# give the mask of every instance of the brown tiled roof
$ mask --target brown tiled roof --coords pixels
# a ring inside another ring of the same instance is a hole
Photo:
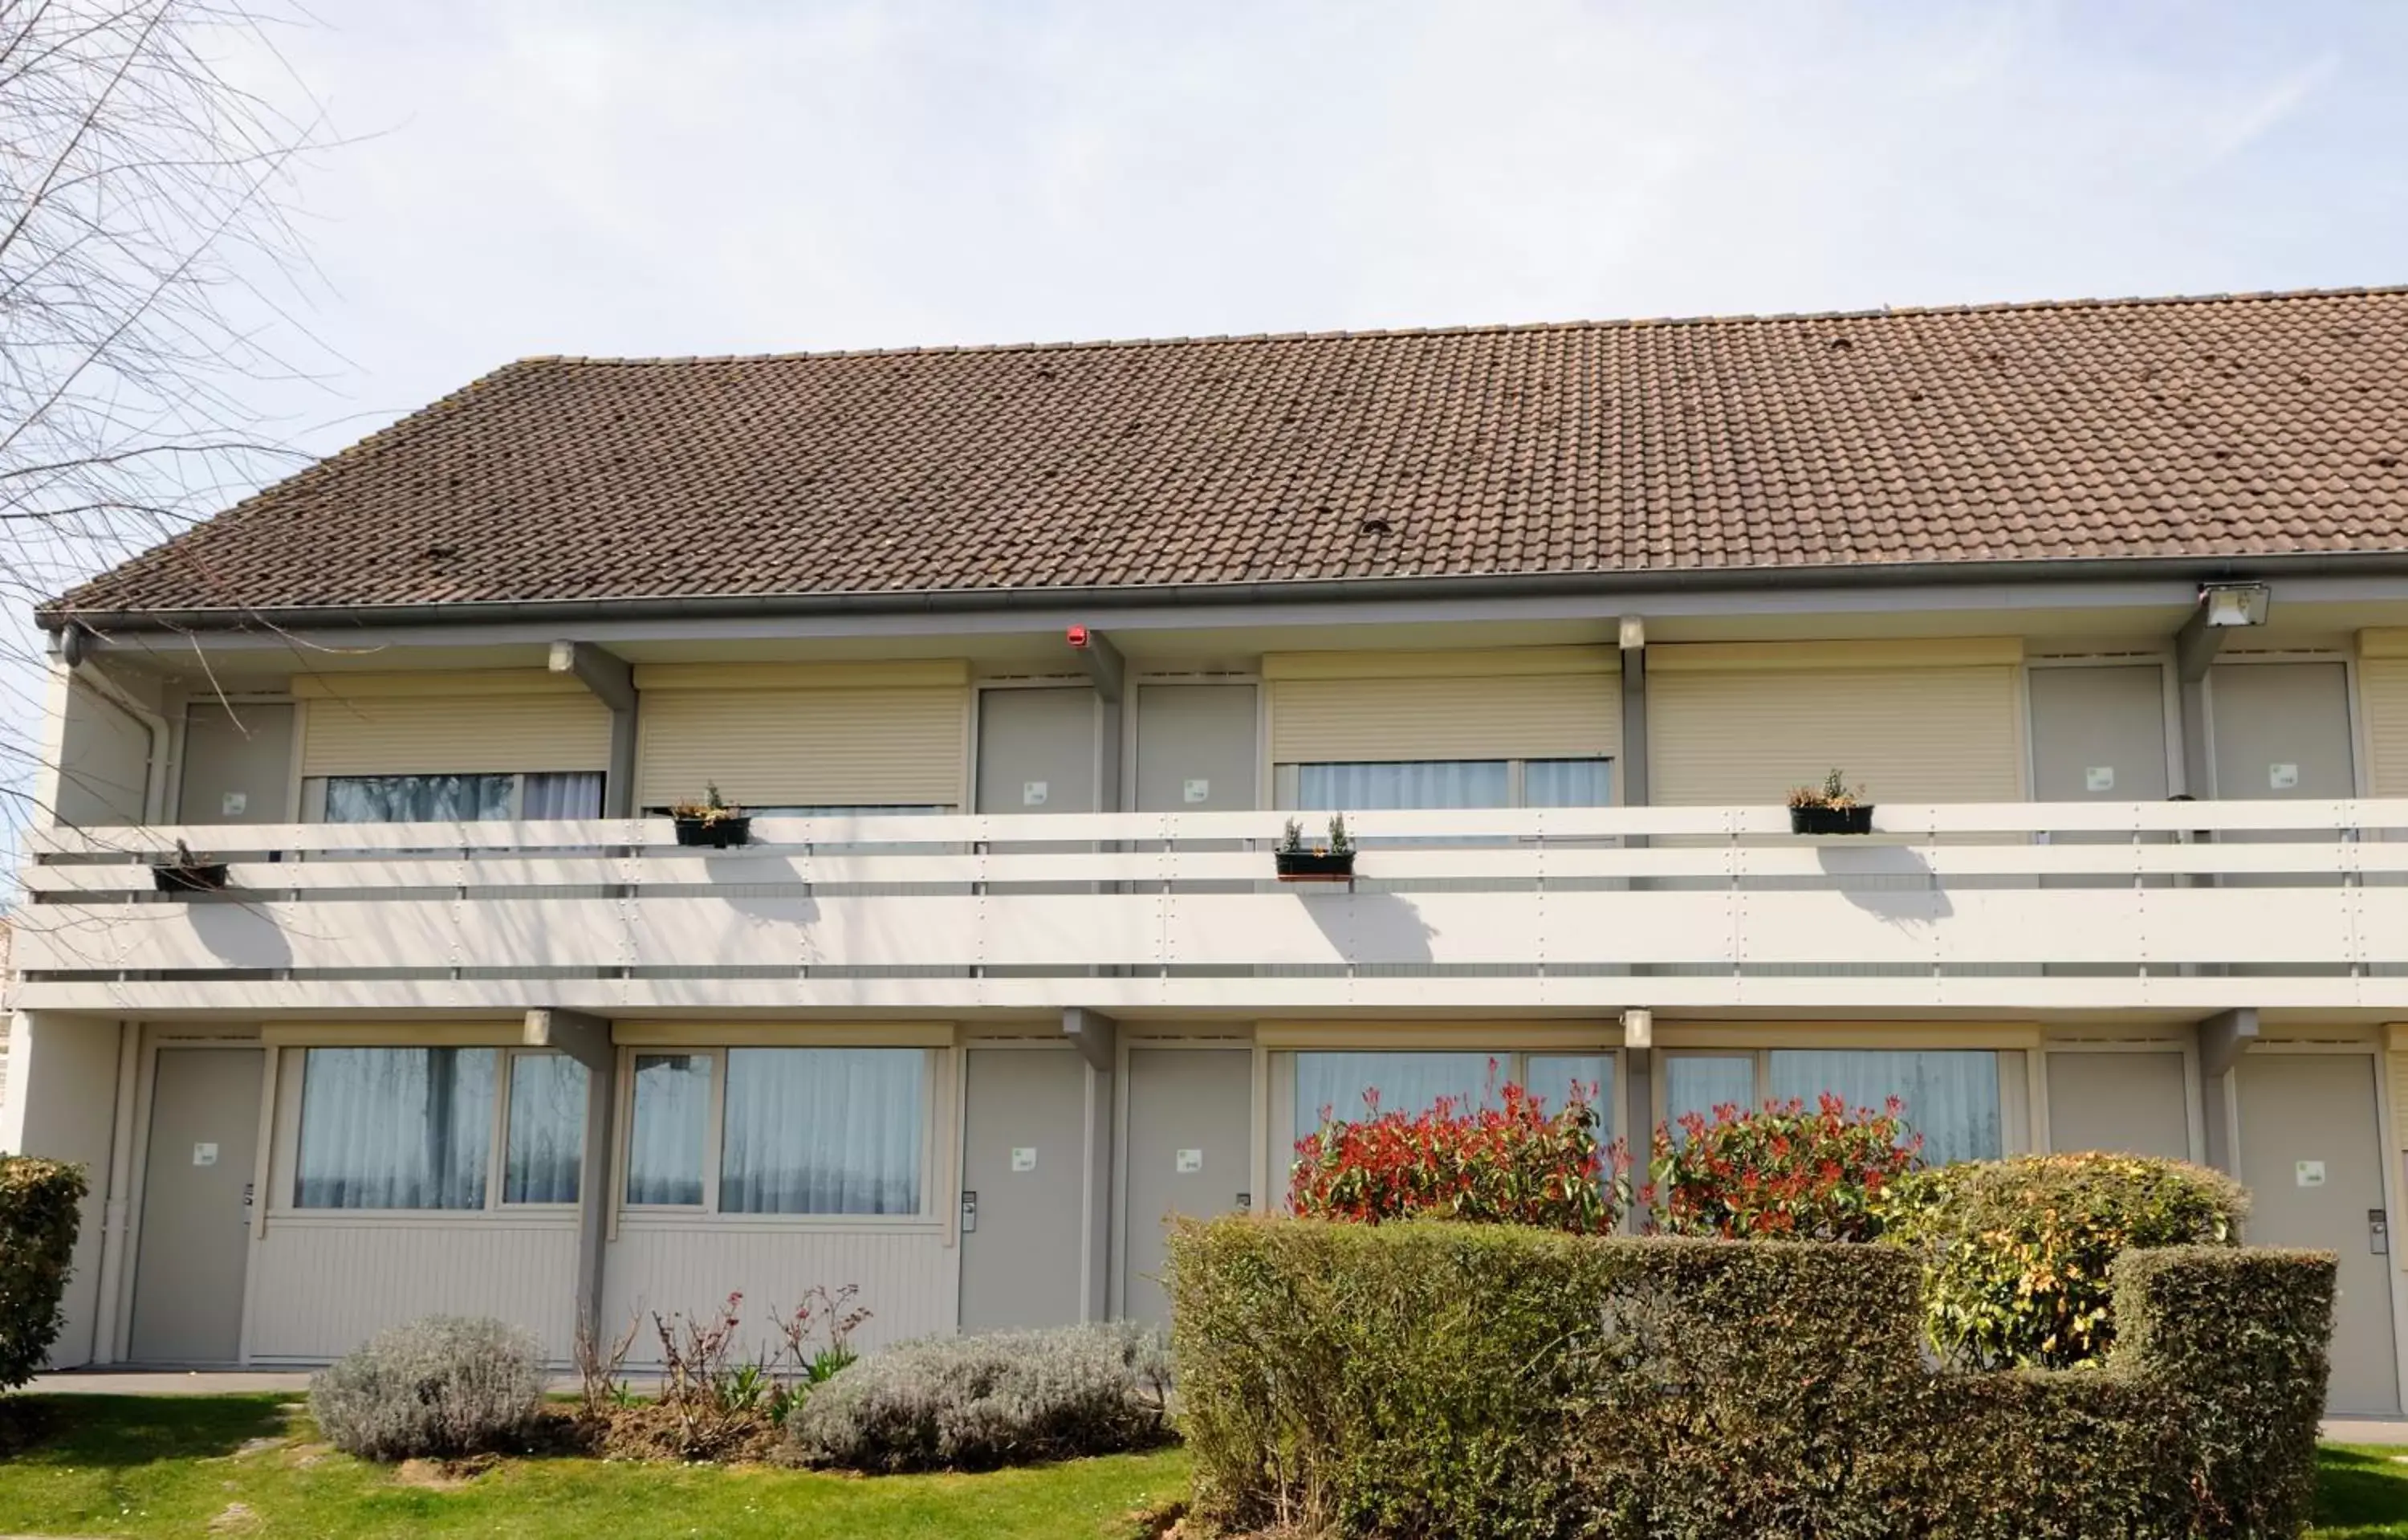
[[[1477,574],[1676,571],[2116,556],[2215,556],[2356,551],[2408,545],[2408,289],[2026,305],[1870,313],[728,358],[524,361],[509,365],[65,597],[64,606],[93,611],[308,607],[415,602],[1025,589]]]

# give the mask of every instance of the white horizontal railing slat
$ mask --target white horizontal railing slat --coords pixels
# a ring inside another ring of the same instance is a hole
[[[2004,804],[1881,807],[1870,837],[1799,839],[1780,807],[1369,812],[1347,819],[1362,842],[1354,885],[1272,882],[1281,813],[757,819],[752,844],[723,852],[680,847],[666,819],[502,824],[261,826],[29,830],[16,945],[27,1008],[287,1011],[512,1005],[697,1010],[1039,1008],[1060,1004],[1228,1008],[1672,1005],[2023,1008],[2181,1004],[2230,965],[2245,968],[2252,1002],[2408,1007],[2408,799],[2301,802]],[[230,866],[225,895],[160,895],[150,867],[181,842]]]

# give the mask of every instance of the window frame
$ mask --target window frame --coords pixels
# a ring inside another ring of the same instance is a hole
[[[283,1171],[271,1185],[273,1201],[267,1212],[280,1220],[338,1224],[359,1219],[405,1220],[415,1223],[469,1222],[522,1216],[531,1218],[574,1216],[582,1207],[586,1161],[580,1160],[580,1200],[564,1202],[505,1202],[510,1090],[517,1062],[524,1058],[570,1058],[555,1049],[527,1047],[502,1042],[331,1041],[287,1042],[278,1044],[292,1069],[279,1072],[277,1123],[272,1153]],[[496,1054],[494,1107],[490,1120],[481,1203],[466,1208],[305,1206],[297,1201],[303,1174],[301,1133],[310,1051],[321,1049],[362,1049],[410,1052],[441,1047],[485,1049]],[[589,1101],[595,1091],[593,1072],[588,1069],[585,1087]]]
[[[1321,1044],[1273,1049],[1287,1056],[1283,1073],[1273,1076],[1272,1116],[1275,1151],[1292,1153],[1295,1143],[1312,1130],[1282,1135],[1280,1130],[1297,1130],[1303,1110],[1297,1100],[1301,1058],[1312,1054],[1366,1055],[1386,1053],[1457,1054],[1493,1058],[1498,1064],[1498,1082],[1526,1086],[1529,1061],[1535,1058],[1596,1058],[1605,1062],[1612,1084],[1600,1100],[1600,1144],[1621,1137],[1620,1127],[1627,1119],[1627,1079],[1622,1048],[1609,1045],[1591,1046],[1475,1047],[1371,1043],[1342,1046]],[[1277,1180],[1284,1170],[1283,1164],[1270,1174]]]
[[[608,767],[598,767],[587,771],[418,771],[397,770],[337,776],[319,775],[300,778],[300,822],[306,824],[325,824],[329,781],[337,779],[369,779],[380,777],[459,775],[508,775],[511,781],[509,813],[503,822],[526,822],[524,811],[528,779],[537,774],[594,774],[601,777],[601,806],[608,808],[609,774]]]
[[[638,1221],[660,1219],[736,1228],[927,1229],[944,1218],[939,1189],[948,1179],[939,1168],[939,1114],[947,1091],[940,1084],[945,1051],[921,1042],[749,1042],[692,1043],[652,1043],[620,1045],[617,1103],[614,1112],[610,1191],[613,1216]],[[732,1213],[721,1209],[729,1050],[735,1048],[868,1048],[920,1054],[919,1199],[915,1212],[882,1215],[826,1213]],[[702,1154],[702,1201],[697,1204],[638,1203],[626,1198],[635,1117],[635,1066],[638,1057],[701,1057],[710,1061],[710,1085]]]
[[[1751,1108],[1762,1105],[1770,1080],[1771,1054],[1790,1048],[1834,1052],[1988,1053],[1997,1059],[1998,1111],[2000,1148],[1997,1159],[2030,1152],[2033,1148],[2029,1079],[2039,1048],[1980,1043],[1942,1043],[1926,1042],[1910,1043],[1767,1043],[1755,1046],[1660,1046],[1656,1053],[1657,1066],[1650,1086],[1653,1125],[1663,1126],[1668,1120],[1670,1073],[1667,1065],[1670,1059],[1713,1058],[1745,1059],[1752,1067]]]
[[[1599,806],[1619,807],[1622,789],[1619,755],[1591,756],[1499,756],[1477,759],[1447,758],[1443,759],[1310,761],[1275,762],[1272,766],[1272,811],[1299,812],[1300,770],[1305,765],[1378,763],[1429,765],[1484,763],[1502,763],[1506,773],[1506,800],[1503,807],[1516,810],[1527,808],[1526,769],[1532,762],[1553,763],[1570,760],[1604,765],[1610,800]],[[1471,811],[1440,809],[1431,811]]]

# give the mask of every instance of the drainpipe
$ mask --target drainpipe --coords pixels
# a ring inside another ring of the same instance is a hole
[[[72,626],[62,633],[60,653],[74,678],[137,722],[149,735],[142,823],[154,825],[164,818],[170,757],[170,728],[163,715],[142,705],[93,661],[93,640],[89,632]]]
[[[107,1365],[120,1360],[124,1334],[121,1295],[129,1232],[131,1157],[140,1029],[136,1023],[121,1020],[116,1097],[104,1205],[96,1300],[97,1330],[93,1361]]]

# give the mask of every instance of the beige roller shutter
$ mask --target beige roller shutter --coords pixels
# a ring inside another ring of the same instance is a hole
[[[479,674],[341,677],[295,680],[293,693],[305,701],[302,760],[304,776],[488,773],[603,770],[608,767],[610,712],[577,681],[536,670],[498,670]]]
[[[658,806],[698,797],[714,783],[727,800],[748,806],[961,806],[969,698],[965,666],[848,669],[764,669],[749,672],[682,666],[637,670],[640,698],[638,786],[640,805]]]
[[[1297,655],[1265,659],[1270,695],[1272,759],[1279,764],[1419,760],[1612,757],[1620,752],[1618,655],[1611,649],[1545,648],[1438,655]]]
[[[2408,657],[2366,657],[2359,666],[2358,680],[2370,761],[2369,785],[2372,795],[2385,798],[2408,797]]]
[[[1648,693],[1651,799],[1663,805],[1758,805],[1781,802],[1791,785],[1818,781],[1835,766],[1877,801],[1902,803],[2021,800],[2026,778],[2018,650],[2008,643],[1914,643],[1893,650],[1886,645],[1662,648],[1650,651]]]

